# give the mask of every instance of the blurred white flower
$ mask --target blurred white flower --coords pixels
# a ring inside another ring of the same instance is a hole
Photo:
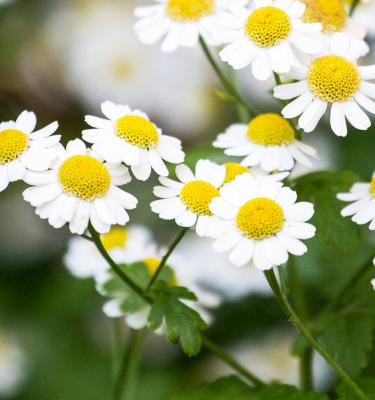
[[[374,22],[375,12],[375,0],[362,0],[356,9],[352,18],[356,23],[366,29],[369,37],[373,38],[375,35],[375,26]]]
[[[134,22],[133,9],[137,2],[132,0],[123,1],[119,0],[109,1],[92,0],[88,2],[80,0],[63,3],[62,8],[57,8],[50,16],[45,34],[45,40],[57,61],[69,89],[85,103],[91,111],[97,111],[97,105],[107,98],[117,103],[130,104],[134,108],[142,109],[152,116],[163,120],[163,125],[171,129],[178,129],[181,134],[196,134],[209,125],[214,115],[212,87],[216,82],[207,62],[198,51],[187,50],[179,52],[178,57],[162,54],[159,49],[142,45],[136,37],[133,28]]]
[[[0,334],[0,397],[14,396],[19,390],[26,376],[26,361],[24,353],[18,345],[5,335]]]

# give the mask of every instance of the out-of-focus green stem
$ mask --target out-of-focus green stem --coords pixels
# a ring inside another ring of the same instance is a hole
[[[356,8],[359,4],[360,0],[353,0],[349,10],[349,16],[352,16],[354,13]]]

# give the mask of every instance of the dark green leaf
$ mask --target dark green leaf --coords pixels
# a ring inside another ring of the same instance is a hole
[[[327,243],[334,243],[339,248],[344,251],[353,251],[357,246],[359,242],[359,227],[348,218],[343,218],[340,214],[341,209],[345,207],[345,203],[337,200],[336,195],[340,192],[348,191],[351,186],[358,178],[353,172],[347,172],[321,171],[308,174],[298,178],[292,182],[293,188],[298,192],[298,201],[309,201],[313,203],[315,207],[315,215],[311,221],[317,228],[317,236]]]
[[[359,386],[368,397],[368,400],[375,400],[375,379],[371,378],[366,378],[364,379],[360,379],[357,383]],[[343,382],[341,382],[337,389],[338,397],[339,395],[339,400],[357,400],[358,396],[348,389],[347,385]]]
[[[180,342],[184,352],[190,356],[195,355],[200,351],[201,345],[201,339],[199,331],[206,328],[206,324],[197,312],[182,302],[181,299],[184,300],[196,301],[195,295],[185,288],[179,287],[163,287],[159,284],[157,288],[153,291],[154,302],[151,309],[148,320],[151,330],[157,330],[164,321],[166,328],[166,335],[169,342],[173,343]]]
[[[307,392],[300,390],[293,386],[280,384],[274,384],[265,387],[259,390],[253,400],[328,400],[327,396],[314,392]]]
[[[368,362],[368,357],[373,345],[372,334],[375,326],[373,316],[362,313],[354,312],[343,314],[330,314],[323,317],[319,322],[318,328],[321,333],[320,338],[323,345],[327,351],[331,354],[347,373],[354,376],[358,375]]]

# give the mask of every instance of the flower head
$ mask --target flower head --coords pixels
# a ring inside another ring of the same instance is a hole
[[[263,170],[268,172],[277,170],[282,171],[286,171],[291,170],[294,166],[296,161],[306,166],[312,166],[309,157],[317,157],[315,149],[307,145],[296,139],[295,134],[295,130],[289,122],[278,114],[270,113],[258,115],[248,125],[244,124],[232,124],[225,132],[220,134],[214,144],[215,147],[221,148],[225,149],[225,154],[231,156],[240,156],[245,157],[241,163],[245,166],[260,166]]]
[[[343,217],[352,216],[352,221],[360,225],[370,223],[369,228],[371,230],[375,230],[375,172],[370,183],[355,183],[351,188],[349,193],[339,193],[337,196],[338,199],[346,202],[351,202],[351,204],[342,209],[341,214]]]
[[[176,174],[179,181],[162,177],[158,178],[162,186],[156,186],[154,189],[154,195],[162,199],[151,202],[151,207],[152,211],[158,214],[161,219],[172,220],[174,219],[178,225],[185,227],[191,227],[195,225],[198,236],[204,236],[208,231],[212,222],[213,217],[209,205],[213,198],[219,196],[219,188],[223,185],[226,175],[226,168],[208,160],[199,160],[196,165],[194,174],[187,165],[180,165],[176,167]]]
[[[293,118],[300,116],[298,123],[305,132],[312,132],[316,127],[319,121],[326,111],[329,105],[331,106],[330,121],[332,129],[337,136],[346,136],[347,132],[346,119],[356,128],[362,130],[367,130],[371,124],[370,120],[361,107],[371,113],[375,113],[375,104],[371,98],[375,98],[375,84],[366,81],[375,78],[375,65],[361,67],[357,65],[357,59],[362,55],[362,48],[357,42],[349,42],[346,35],[336,33],[332,38],[329,49],[322,55],[314,59],[304,66],[290,74],[291,78],[299,79],[299,82],[280,85],[275,87],[274,92],[275,97],[285,100],[295,99],[282,110],[284,118]]]
[[[253,74],[257,80],[267,80],[273,73],[288,73],[292,68],[300,65],[297,54],[316,54],[321,51],[322,45],[318,37],[313,36],[322,29],[321,23],[306,23],[301,20],[305,10],[305,5],[298,1],[281,0],[277,1],[269,0],[254,0],[252,9],[237,7],[231,7],[230,12],[225,14],[222,19],[223,26],[217,33],[217,38],[228,44],[220,53],[221,59],[229,64],[235,69],[241,69],[251,64]]]
[[[247,0],[157,0],[157,5],[136,8],[135,13],[139,20],[134,27],[141,41],[146,44],[153,44],[165,36],[162,45],[162,50],[168,52],[174,51],[179,47],[194,47],[198,42],[199,35],[202,35],[209,44],[214,45],[221,44],[212,37],[212,31],[218,23],[218,17],[231,6],[245,4]]]
[[[61,147],[59,143],[60,139],[60,135],[52,135],[58,129],[58,123],[54,122],[40,130],[34,131],[36,124],[36,117],[33,112],[23,111],[15,121],[1,122],[0,125],[0,192],[6,189],[10,182],[24,179],[27,170],[38,171],[47,170],[56,158]]]
[[[181,143],[179,139],[166,135],[162,135],[161,129],[151,122],[146,114],[138,110],[131,110],[128,106],[116,105],[108,101],[102,104],[102,112],[109,119],[104,119],[92,116],[86,116],[86,122],[95,129],[83,130],[83,139],[90,143],[93,143],[93,150],[108,162],[113,163],[118,163],[123,162],[130,166],[132,171],[136,178],[144,181],[148,179],[152,168],[158,174],[162,176],[168,176],[168,170],[163,160],[177,164],[183,162],[185,154],[181,149]]]
[[[124,225],[130,220],[126,209],[135,209],[138,200],[132,195],[116,187],[125,184],[131,181],[127,168],[120,164],[103,163],[94,152],[88,150],[81,140],[77,139],[68,143],[66,150],[61,152],[58,162],[52,166],[50,170],[42,172],[26,172],[25,181],[33,186],[24,191],[24,199],[36,208],[36,213],[43,219],[47,219],[54,228],[59,228],[68,223],[72,233],[83,234],[90,222],[98,233],[107,233],[112,225]]]
[[[313,204],[305,202],[296,203],[296,193],[292,190],[273,180],[253,177],[249,174],[242,174],[232,182],[223,186],[220,190],[220,197],[216,197],[210,204],[210,209],[217,218],[211,236],[215,238],[214,249],[220,252],[230,251],[229,256],[229,261],[238,266],[243,266],[251,261],[259,270],[266,270],[286,263],[289,253],[296,255],[303,255],[308,249],[301,240],[313,237],[315,233],[315,227],[307,222],[314,213]]]

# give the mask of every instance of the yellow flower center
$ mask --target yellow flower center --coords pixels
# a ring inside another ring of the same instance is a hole
[[[291,30],[291,24],[290,19],[287,13],[280,9],[272,6],[266,6],[255,10],[248,18],[245,24],[245,31],[249,38],[259,46],[262,47],[270,47],[274,46],[283,40],[287,38]]]
[[[306,9],[303,18],[304,22],[311,23],[320,22],[323,26],[323,31],[326,33],[331,33],[338,32],[343,30],[346,24],[347,18],[347,14],[344,3],[340,0],[302,0],[306,5]]]
[[[278,114],[270,113],[262,114],[256,117],[249,123],[247,133],[248,138],[255,143],[266,146],[278,146],[291,143],[295,140],[295,131],[289,122]]]
[[[371,181],[370,187],[370,191],[369,189],[371,195],[374,197],[375,197],[375,177],[373,177]]]
[[[124,248],[126,241],[127,243],[128,236],[128,232],[126,229],[118,227],[114,227],[106,234],[101,235],[101,240],[103,245],[107,252],[112,250],[116,248]]]
[[[246,167],[238,163],[225,163],[224,165],[226,169],[226,175],[224,180],[224,184],[227,183],[232,182],[237,176],[247,172],[248,173],[250,173],[249,169]]]
[[[28,136],[24,133],[18,130],[14,129],[8,129],[0,132],[0,165],[8,163],[17,159],[23,152],[27,150],[29,141]]]
[[[150,273],[151,277],[155,274],[160,264],[161,260],[156,258],[147,258],[143,261],[144,263],[148,269],[149,273]],[[173,276],[168,283],[171,287],[175,287],[178,286],[178,282],[176,277],[174,273]]]
[[[361,78],[356,66],[351,62],[342,57],[334,55],[329,55],[318,58],[311,63],[308,73],[307,78],[310,89],[314,95],[322,100],[327,101],[332,103],[345,101],[351,98],[357,91],[361,82]]]
[[[129,143],[135,146],[139,147],[143,149],[151,149],[155,147],[158,142],[159,138],[158,132],[155,126],[152,122],[145,118],[139,116],[131,115],[127,115],[117,120],[115,130],[117,136]]]
[[[78,197],[87,201],[91,201],[97,198],[104,196],[107,192],[110,186],[110,175],[106,167],[99,161],[91,156],[83,155],[76,155],[66,159],[60,167],[58,173],[59,179],[65,193]]]
[[[169,17],[173,20],[184,22],[194,22],[200,20],[200,19],[213,13],[215,8],[215,0],[168,0],[166,8],[166,12]]]
[[[180,196],[181,200],[190,210],[196,214],[201,215],[211,216],[212,214],[209,209],[209,205],[214,197],[218,197],[219,193],[218,189],[211,184],[207,182],[199,180],[195,180],[197,181],[192,181],[186,184],[181,191]]]
[[[282,209],[275,201],[268,198],[254,198],[246,203],[239,209],[236,220],[238,229],[245,234],[249,238],[257,240],[261,240],[272,236],[282,229],[284,222],[284,214]]]

